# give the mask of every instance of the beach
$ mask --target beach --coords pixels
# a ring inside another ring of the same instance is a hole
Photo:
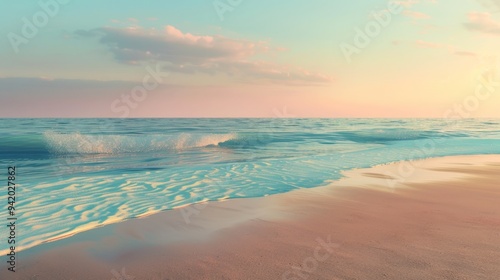
[[[42,0],[38,1],[4,1],[1,31],[5,36],[0,59],[0,179],[2,183],[0,219],[0,280],[281,280],[448,279],[453,280],[500,279],[500,60],[497,54],[500,43],[500,0],[484,0],[452,3],[434,0],[340,1],[150,1]]]
[[[500,257],[500,156],[496,155],[444,157],[411,162],[382,165],[371,168],[346,171],[343,178],[322,187],[301,190],[259,198],[236,199],[190,206],[102,227],[19,252],[15,273],[9,272],[4,264],[0,273],[0,279],[118,279],[367,279],[498,279],[500,272],[498,261]]]

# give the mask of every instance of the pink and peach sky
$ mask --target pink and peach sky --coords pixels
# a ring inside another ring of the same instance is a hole
[[[143,4],[133,1],[75,1],[43,0],[38,3],[2,3],[0,33],[5,34],[0,44],[0,117],[395,117],[500,117],[500,60],[497,56],[500,48],[500,0],[452,1],[448,0],[362,1],[272,1],[241,1],[233,6],[227,1],[208,1],[196,4],[159,1]],[[41,24],[45,12],[47,21]]]

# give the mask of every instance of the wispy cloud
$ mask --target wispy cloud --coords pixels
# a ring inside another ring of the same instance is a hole
[[[409,10],[405,10],[404,12],[403,10],[403,15],[404,15],[413,19],[429,19],[430,17],[429,15],[419,12]]]
[[[77,35],[84,37],[96,37],[101,38],[99,42],[107,47],[109,51],[113,53],[116,60],[123,63],[136,64],[152,61],[159,61],[164,63],[166,70],[187,74],[204,73],[210,74],[222,73],[234,76],[240,76],[245,79],[256,78],[278,82],[305,83],[324,83],[332,81],[330,77],[295,67],[280,65],[265,61],[258,61],[253,59],[254,55],[271,51],[270,47],[263,41],[257,42],[241,39],[234,39],[218,35],[197,35],[183,32],[173,26],[169,25],[161,30],[137,27],[119,28],[106,27],[88,31],[82,30],[76,31]]]
[[[396,3],[403,6],[407,8],[409,8],[419,3],[421,1],[417,0],[405,0],[401,1],[395,1],[395,3]]]
[[[439,1],[437,0],[403,0],[401,1],[395,1],[395,3],[396,3],[403,6],[407,8],[411,8],[413,6],[424,2],[428,3],[435,4]]]
[[[421,40],[417,40],[416,42],[415,40],[415,45],[420,48],[435,49],[444,49],[448,50],[451,54],[459,56],[468,57],[477,57],[478,55],[477,53],[468,51],[458,50],[455,46],[446,44],[431,42]]]
[[[500,35],[500,22],[493,19],[490,13],[484,12],[472,12],[468,14],[468,22],[464,23],[464,25],[467,29],[496,35]]]
[[[467,51],[455,51],[454,54],[459,56],[463,56],[476,57],[477,55],[476,53]]]
[[[500,0],[479,0],[477,1],[485,7],[493,11],[494,12],[499,12],[500,10]]]

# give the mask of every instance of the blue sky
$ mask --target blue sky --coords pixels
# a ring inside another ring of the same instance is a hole
[[[288,108],[296,117],[442,117],[444,113],[474,96],[478,77],[491,70],[490,65],[498,65],[496,58],[500,43],[500,0],[482,0],[326,1],[285,1],[243,0],[223,14],[223,21],[214,6],[215,1],[88,1],[72,0],[65,4],[52,0],[35,1],[5,1],[0,4],[0,51],[0,97],[3,116],[108,117],[276,117],[276,109]],[[365,47],[355,46],[356,31],[376,22],[375,15],[391,17],[387,25],[380,28]],[[152,68],[169,73],[152,89],[130,102],[124,100],[141,84]],[[498,95],[491,94],[469,112],[467,116],[500,117],[496,109],[500,103]],[[31,39],[22,34],[25,20],[34,23],[36,15],[44,12],[43,3],[57,7],[53,15],[48,15],[48,23],[38,27]],[[359,51],[347,57],[341,47],[342,43],[356,47]],[[401,12],[391,14],[387,7],[391,4],[401,6]],[[22,38],[23,43],[12,44],[13,38]],[[220,0],[217,4],[230,5],[226,0]]]

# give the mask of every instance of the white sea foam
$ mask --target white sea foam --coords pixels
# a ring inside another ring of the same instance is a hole
[[[113,154],[125,153],[178,151],[186,149],[206,147],[219,145],[221,143],[237,138],[236,133],[220,134],[192,134],[188,133],[168,134],[163,135],[159,134],[130,136],[116,135],[98,135],[82,134],[79,132],[64,134],[51,131],[47,131],[43,134],[49,150],[53,153],[58,154]]]

